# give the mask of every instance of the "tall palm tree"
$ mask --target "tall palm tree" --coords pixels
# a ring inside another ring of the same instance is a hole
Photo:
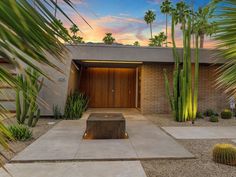
[[[200,48],[203,48],[204,46],[204,41],[205,35],[210,36],[214,33],[216,29],[216,25],[214,21],[211,20],[213,17],[214,8],[211,3],[211,5],[208,5],[203,8],[199,8],[197,12],[196,13],[196,18],[198,22],[198,26],[202,26],[201,27],[199,31],[200,41]]]
[[[153,11],[149,10],[145,13],[144,19],[146,23],[150,25],[150,29],[151,39],[152,37],[152,24],[155,20],[156,19],[156,15]]]
[[[160,7],[162,13],[165,14],[166,18],[166,33],[167,41],[166,39],[167,43],[166,41],[166,47],[168,47],[168,35],[167,37],[168,33],[167,35],[168,29],[168,15],[170,14],[171,10],[171,1],[170,0],[166,0],[164,1],[163,1]]]
[[[219,11],[216,16],[221,18],[216,18],[216,24],[217,26],[215,38],[217,40],[218,44],[217,48],[220,49],[219,52],[219,56],[224,59],[225,64],[218,71],[220,75],[219,76],[217,80],[218,86],[222,88],[228,93],[231,95],[235,96],[236,94],[236,61],[236,28],[236,21],[235,23],[236,15],[236,1],[234,0],[225,0],[224,3],[219,5]]]
[[[106,35],[103,39],[104,43],[110,45],[114,43],[115,39],[115,38],[112,37],[112,33],[106,33]]]
[[[54,15],[56,18],[57,12],[58,0],[55,0],[55,8]]]
[[[10,0],[6,1],[0,1],[0,9],[1,13],[0,18],[0,55],[4,61],[11,64],[21,71],[26,73],[23,66],[29,66],[43,75],[48,78],[50,77],[44,73],[39,66],[44,65],[54,68],[63,73],[63,71],[49,60],[46,55],[46,53],[50,53],[54,58],[60,62],[64,60],[64,55],[67,51],[62,41],[66,40],[67,37],[71,38],[65,29],[53,15],[48,8],[48,3],[56,5],[55,4],[54,0],[43,1],[39,0],[34,0],[34,4],[27,0]],[[19,88],[23,90],[24,88],[12,74],[2,66],[0,66],[0,81],[5,82],[11,87]],[[12,139],[10,134],[0,120],[0,146],[4,148],[9,149],[7,142],[8,138]],[[0,118],[5,117],[5,113],[6,109],[0,104]],[[70,18],[66,15],[60,7],[56,8],[69,20],[73,23]],[[62,0],[73,9],[74,8],[70,0]]]

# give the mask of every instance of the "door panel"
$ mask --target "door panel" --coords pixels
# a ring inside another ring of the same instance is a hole
[[[88,95],[90,100],[89,107],[100,108],[128,108],[135,107],[136,76],[136,72],[135,68],[101,68],[91,67],[86,69],[82,73],[82,77],[80,86],[80,90]]]

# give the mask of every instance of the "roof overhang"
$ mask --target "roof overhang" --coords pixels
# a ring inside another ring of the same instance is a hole
[[[88,61],[97,61],[97,62],[101,61],[130,62],[166,62],[170,63],[174,62],[172,51],[172,48],[158,47],[140,47],[134,46],[112,45],[107,45],[85,44],[81,44],[79,45],[67,45],[67,48],[70,50],[73,60]],[[199,62],[207,64],[216,63],[221,63],[216,56],[217,51],[210,49],[199,49]],[[178,51],[181,56],[183,53],[183,49],[178,47]],[[192,54],[192,61],[194,61],[194,49],[191,50]]]

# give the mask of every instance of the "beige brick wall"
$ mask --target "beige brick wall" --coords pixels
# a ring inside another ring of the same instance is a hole
[[[166,93],[164,82],[163,68],[166,68],[168,77],[171,85],[172,85],[172,78],[173,64],[163,63],[143,63],[141,70],[141,109],[142,113],[170,113],[170,106],[167,98]],[[203,111],[208,108],[214,109],[215,111],[219,111],[224,108],[228,106],[226,96],[222,91],[216,90],[214,86],[216,77],[215,72],[216,66],[202,65],[201,64],[199,72],[199,111]]]

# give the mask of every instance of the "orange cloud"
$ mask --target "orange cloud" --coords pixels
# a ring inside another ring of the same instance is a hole
[[[130,16],[110,16],[96,17],[92,18],[84,15],[84,17],[92,27],[92,29],[80,18],[76,15],[72,15],[71,18],[75,24],[79,27],[80,30],[79,35],[83,37],[86,42],[103,42],[102,40],[105,35],[105,33],[109,32],[113,33],[113,36],[116,40],[116,42],[124,44],[132,44],[136,41],[139,41],[141,45],[146,46],[149,44],[150,32],[149,27],[142,19],[129,17]],[[164,22],[156,24],[153,25],[153,34],[156,35],[160,32],[165,32],[165,27]],[[182,35],[179,27],[176,27],[176,44],[178,47],[182,47]],[[212,48],[214,45],[214,41],[206,39],[205,44],[205,48]],[[170,32],[171,32],[170,26],[168,26],[168,42],[171,42],[171,36]],[[64,22],[65,27],[69,29],[71,24],[67,21]],[[168,46],[172,46],[170,43]]]

